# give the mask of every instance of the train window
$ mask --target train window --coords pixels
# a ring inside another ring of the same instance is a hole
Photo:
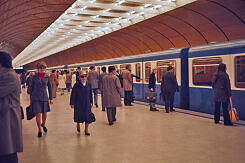
[[[124,65],[120,65],[120,73],[124,70],[126,70],[126,66],[128,65],[131,69],[131,65],[130,64],[122,64]]]
[[[236,57],[235,58],[235,83],[236,87],[241,88],[245,88],[245,56],[238,56]]]
[[[168,66],[172,66],[174,69],[174,74],[176,74],[176,61],[160,61],[158,62],[157,63],[157,81],[160,83],[162,81],[162,77],[167,71]]]
[[[193,73],[193,84],[196,85],[211,86],[212,84],[212,79],[214,74],[217,70],[218,69],[218,65],[222,62],[221,58],[207,58],[205,59],[199,59],[193,60],[193,67],[192,65]]]
[[[151,63],[145,63],[145,82],[149,82],[149,78],[151,71]]]
[[[140,63],[137,63],[135,66],[135,68],[136,76],[140,78],[141,76],[140,70],[141,68]],[[136,82],[140,82],[140,79],[136,78]]]

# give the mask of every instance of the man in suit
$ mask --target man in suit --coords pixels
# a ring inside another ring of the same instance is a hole
[[[105,111],[105,107],[103,102],[103,98],[102,85],[102,81],[105,75],[107,75],[106,71],[106,67],[102,67],[101,69],[103,73],[101,75],[100,73],[99,80],[99,88],[101,92],[101,96],[102,106],[102,111]]]
[[[109,69],[109,74],[103,77],[102,83],[102,87],[103,97],[104,104],[107,110],[107,115],[109,123],[109,125],[113,125],[116,120],[116,107],[120,107],[121,105],[121,100],[120,96],[121,90],[121,85],[119,80],[117,76],[116,75],[116,70],[114,66],[110,66]]]
[[[151,75],[150,73],[149,82],[149,88],[151,92],[155,92],[156,90],[156,75],[155,77],[157,70],[155,67],[152,71]],[[155,99],[154,101],[150,101],[150,111],[159,111],[159,110],[155,108]]]
[[[94,96],[94,102],[96,107],[98,107],[97,99],[98,97],[98,90],[99,76],[98,72],[95,71],[95,66],[91,66],[90,68],[90,72],[88,74],[88,80],[87,78],[88,82],[92,85],[91,86]]]
[[[132,103],[132,83],[133,81],[131,76],[131,72],[130,72],[131,70],[130,65],[127,65],[126,68],[126,70],[123,70],[122,73],[123,82],[124,94],[124,104],[127,106],[132,106],[131,101]]]
[[[174,72],[174,70],[172,66],[170,66],[166,69],[169,71],[165,73],[162,78],[161,90],[164,96],[165,101],[165,105],[166,113],[169,113],[169,109],[171,113],[172,112],[176,110],[173,109],[174,98],[174,95],[176,91],[179,91],[178,84],[176,78],[176,77],[173,72]]]

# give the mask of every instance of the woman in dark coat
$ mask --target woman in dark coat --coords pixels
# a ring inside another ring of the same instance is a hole
[[[30,81],[28,93],[30,94],[31,106],[30,104],[32,112],[36,115],[36,121],[38,128],[38,136],[39,138],[42,137],[42,132],[41,127],[43,127],[44,132],[47,132],[46,124],[47,112],[50,112],[49,100],[50,100],[50,104],[52,104],[52,89],[51,82],[49,76],[45,73],[46,63],[42,62],[41,62],[37,64],[37,68],[38,72],[32,77]],[[48,99],[47,90],[46,92],[48,86],[49,97]],[[41,121],[41,116],[42,118],[42,124]]]
[[[85,123],[85,134],[86,136],[90,136],[90,134],[88,131],[88,127],[90,122],[89,117],[92,113],[91,112],[91,108],[93,104],[92,93],[91,85],[87,82],[87,76],[86,72],[82,72],[80,76],[80,78],[79,82],[76,82],[72,90],[70,101],[71,108],[74,108],[74,122],[78,123],[77,124],[77,131],[80,132],[80,123],[86,122]]]
[[[231,121],[230,120],[228,109],[229,100],[231,97],[231,89],[230,80],[228,75],[226,72],[226,65],[222,63],[220,64],[219,64],[217,73],[214,76],[212,81],[212,85],[214,93],[214,98],[215,106],[214,117],[215,123],[219,123],[220,117],[220,109],[222,103],[223,111],[224,121],[224,125],[232,125]]]

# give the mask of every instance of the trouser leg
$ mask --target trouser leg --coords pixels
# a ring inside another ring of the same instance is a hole
[[[129,91],[128,96],[128,104],[131,105],[132,99],[132,91]]]
[[[124,91],[124,104],[127,105],[128,105],[128,99],[127,101],[128,97],[128,91]]]
[[[103,99],[104,97],[103,96],[103,92],[101,90],[101,101],[102,107],[102,111],[105,111],[104,103]]]
[[[166,112],[169,112],[170,103],[170,99],[169,92],[165,92],[165,108]]]
[[[98,105],[97,100],[98,96],[98,92],[96,87],[94,90],[93,88],[94,97],[94,101],[95,105]]]
[[[112,110],[113,117],[113,121],[116,121],[116,107],[113,107]]]
[[[171,112],[173,110],[174,98],[174,93],[170,93],[169,98],[170,106],[169,104],[170,110]]]
[[[220,108],[221,102],[215,102],[215,108],[214,115],[214,119],[215,123],[219,123],[220,119]]]
[[[17,153],[13,153],[15,154],[11,154],[0,156],[0,163],[18,163],[18,158]]]
[[[228,103],[222,103],[223,112],[224,120],[224,124],[228,125],[232,123],[231,122],[228,110]]]
[[[113,108],[108,107],[107,110],[107,116],[109,124],[111,122],[113,122]]]

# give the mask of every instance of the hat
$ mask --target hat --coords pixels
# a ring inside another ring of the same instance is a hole
[[[174,68],[170,65],[169,67],[168,65],[167,71],[171,70],[172,69]]]
[[[43,67],[45,67],[46,69],[47,65],[44,61],[39,61],[41,62],[37,63],[36,67],[38,68]]]

